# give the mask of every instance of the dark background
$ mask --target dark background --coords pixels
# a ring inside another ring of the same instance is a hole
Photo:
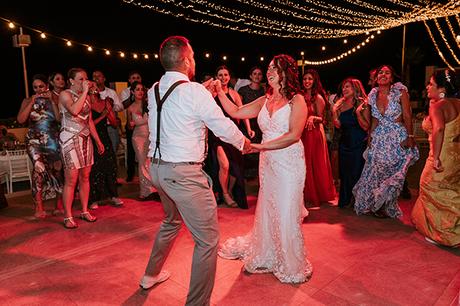
[[[265,69],[272,56],[281,53],[287,53],[300,60],[300,51],[305,51],[305,58],[315,60],[336,55],[365,39],[365,36],[347,37],[349,44],[343,45],[343,39],[313,40],[288,39],[253,35],[201,25],[126,4],[119,0],[82,0],[78,1],[2,1],[0,5],[0,16],[24,25],[39,29],[51,34],[98,47],[109,48],[112,52],[112,56],[106,56],[99,50],[90,53],[82,46],[67,47],[64,42],[53,38],[41,39],[37,34],[25,29],[25,34],[31,34],[32,45],[26,49],[26,55],[29,80],[36,73],[48,74],[54,71],[62,71],[65,75],[70,67],[83,67],[89,74],[97,68],[104,72],[109,82],[126,81],[128,72],[132,70],[140,70],[145,84],[149,86],[160,77],[163,71],[158,60],[153,59],[152,53],[157,53],[160,43],[169,35],[183,35],[190,39],[195,52],[198,80],[205,73],[214,73],[216,67],[225,63],[236,77],[247,77],[248,71],[253,65],[260,65]],[[366,84],[369,70],[383,64],[390,64],[399,72],[401,67],[402,27],[383,31],[375,40],[354,54],[336,63],[316,67],[320,74],[325,88],[334,92],[341,80],[348,76],[356,76]],[[20,49],[12,47],[12,35],[19,32],[18,28],[10,30],[5,23],[0,23],[0,46],[2,106],[0,118],[15,117],[24,95],[21,54]],[[413,99],[418,99],[424,87],[426,65],[445,66],[436,52],[422,23],[407,25],[406,40],[407,53],[409,57],[411,81],[409,85]],[[131,52],[149,52],[151,58],[147,61],[142,58],[135,60],[127,53]],[[124,59],[114,55],[114,50],[121,50],[128,54]],[[416,47],[421,54],[415,61],[410,58]],[[327,46],[327,52],[320,51],[322,44]],[[204,57],[205,52],[212,54],[210,60]],[[221,59],[224,54],[230,58],[225,62]],[[260,56],[266,57],[264,63],[259,61]],[[247,57],[245,62],[240,61],[241,56]]]

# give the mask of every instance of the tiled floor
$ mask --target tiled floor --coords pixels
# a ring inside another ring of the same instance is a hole
[[[138,282],[143,273],[153,240],[163,215],[160,202],[136,202],[137,185],[125,185],[119,188],[126,205],[122,209],[104,205],[95,212],[99,220],[93,224],[79,220],[80,227],[75,230],[64,230],[61,217],[50,217],[42,221],[32,221],[27,218],[32,212],[30,194],[9,198],[10,207],[0,211],[0,305],[183,305],[188,289],[193,242],[188,231],[183,227],[165,267],[171,272],[171,279],[148,291],[139,290]],[[408,216],[414,200],[399,202],[406,214],[402,220],[377,219],[369,216],[356,216],[351,209],[341,210],[331,205],[324,205],[318,210],[312,210],[302,226],[308,257],[314,268],[314,274],[309,282],[299,285],[280,284],[273,275],[250,275],[241,270],[241,262],[218,259],[217,275],[212,298],[212,305],[458,305],[460,284],[460,251],[435,246],[426,242],[411,226]],[[218,211],[222,239],[247,232],[251,228],[256,200],[255,194],[256,186],[250,184],[249,211],[219,207]],[[51,210],[52,203],[47,203],[47,208]]]

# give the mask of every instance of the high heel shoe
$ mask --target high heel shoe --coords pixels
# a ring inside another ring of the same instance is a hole
[[[81,212],[80,216],[80,220],[81,219],[88,222],[94,222],[98,219],[96,217],[91,215],[88,211],[84,212]]]
[[[67,229],[74,229],[78,228],[78,224],[74,221],[73,217],[67,217],[69,218],[64,218],[64,227]]]
[[[236,208],[238,207],[237,203],[233,200],[229,193],[224,193],[222,194],[224,203],[228,206],[232,208]]]

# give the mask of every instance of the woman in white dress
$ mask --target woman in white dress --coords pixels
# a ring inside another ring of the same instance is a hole
[[[251,273],[273,273],[282,283],[301,283],[308,280],[312,272],[312,267],[306,257],[303,235],[301,229],[302,219],[308,215],[303,203],[303,192],[306,171],[303,145],[300,139],[306,123],[307,107],[304,99],[300,92],[296,62],[293,58],[287,55],[276,55],[268,66],[267,77],[269,88],[266,96],[261,97],[251,103],[239,107],[227,99],[217,80],[212,83],[226,112],[232,117],[242,119],[258,118],[258,122],[263,134],[262,144],[250,144],[254,152],[260,152],[260,160],[259,169],[260,185],[253,229],[247,235],[229,239],[220,247],[219,256],[226,259],[242,259],[245,270]]]

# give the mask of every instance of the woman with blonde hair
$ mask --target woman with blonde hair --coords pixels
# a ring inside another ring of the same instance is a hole
[[[369,121],[362,113],[368,110],[367,101],[367,97],[362,84],[358,79],[348,78],[341,82],[341,96],[334,105],[332,114],[335,127],[340,130],[339,145],[339,166],[340,188],[338,204],[339,208],[344,208],[349,205],[352,199],[352,190],[354,186],[359,179],[365,162],[363,155],[367,145],[367,131],[370,125]]]

